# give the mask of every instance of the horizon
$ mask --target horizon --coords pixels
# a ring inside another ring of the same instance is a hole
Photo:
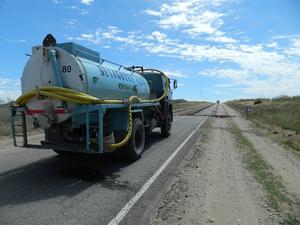
[[[0,99],[16,99],[21,93],[21,85],[20,78],[28,57],[24,54],[31,54],[31,47],[41,44],[46,34],[52,33],[59,43],[71,41],[100,52],[101,57],[127,66],[138,65],[160,69],[172,78],[178,79],[179,86],[174,92],[174,99],[181,99],[216,102],[216,100],[225,101],[237,99],[274,98],[282,95],[295,96],[300,95],[299,87],[300,81],[300,22],[299,18],[300,2],[296,0],[263,1],[223,0],[154,1],[148,0],[143,2],[126,0],[105,2],[94,0],[59,0],[15,2],[4,0],[0,6],[1,31],[0,40],[1,51],[0,56],[2,60],[0,71]]]

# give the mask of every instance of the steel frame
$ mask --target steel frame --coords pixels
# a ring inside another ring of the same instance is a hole
[[[94,105],[85,105],[77,106],[74,111],[73,109],[72,116],[85,114],[86,137],[86,141],[85,145],[86,147],[86,151],[89,152],[90,150],[90,132],[89,134],[90,126],[90,113],[93,112],[97,112],[98,116],[98,152],[101,154],[105,153],[104,152],[103,139],[103,119],[105,112],[106,114],[107,109],[120,108],[127,108],[130,106],[127,104],[98,104]],[[158,103],[134,103],[136,104],[131,104],[132,109],[140,109],[146,107],[150,107],[157,106],[160,104]]]
[[[128,108],[130,104],[123,103],[125,104],[106,104],[84,105],[79,105],[71,112],[72,116],[83,115],[84,121],[86,128],[86,135],[85,150],[82,152],[89,153],[97,153],[104,154],[103,135],[103,118],[108,108],[109,109]],[[14,124],[16,113],[20,112],[22,117],[22,121],[23,133],[23,147],[29,147],[28,142],[26,124],[26,107],[22,106],[11,106],[11,125],[12,135],[13,141],[15,146],[17,146],[16,136],[15,122]],[[95,112],[98,114],[98,152],[91,151],[90,140],[90,113]],[[141,113],[144,107],[155,107],[159,105],[159,103],[135,103],[131,104],[132,112],[135,113]],[[46,142],[42,141],[46,147],[47,146]],[[69,148],[72,144],[68,144]],[[43,148],[41,144],[40,148]],[[65,151],[70,151],[69,149]]]

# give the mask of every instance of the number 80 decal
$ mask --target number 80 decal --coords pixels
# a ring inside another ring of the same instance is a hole
[[[70,65],[65,66],[67,65],[63,65],[62,68],[62,72],[65,73],[70,73],[72,69]]]

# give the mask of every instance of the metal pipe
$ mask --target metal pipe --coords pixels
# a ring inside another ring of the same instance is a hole
[[[104,152],[103,145],[103,113],[102,106],[101,106],[98,112],[98,118],[99,116],[98,123],[98,143],[99,153],[103,154],[102,153]]]
[[[86,112],[86,150],[89,151],[90,149],[90,138],[89,127],[90,123],[89,118],[89,112]]]
[[[61,73],[59,65],[57,59],[57,51],[54,49],[50,49],[49,54],[50,52],[50,60],[52,65],[56,80],[58,86],[60,87],[64,87],[64,83],[63,82]]]

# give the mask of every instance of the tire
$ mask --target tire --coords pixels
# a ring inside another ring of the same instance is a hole
[[[125,149],[125,152],[126,158],[132,161],[135,161],[140,158],[143,152],[145,143],[145,130],[144,125],[141,119],[139,118],[135,118],[132,125],[132,132],[131,137]]]
[[[170,111],[167,116],[167,118],[166,118],[162,121],[161,128],[161,135],[165,138],[169,137],[171,133],[172,123],[172,119]]]

